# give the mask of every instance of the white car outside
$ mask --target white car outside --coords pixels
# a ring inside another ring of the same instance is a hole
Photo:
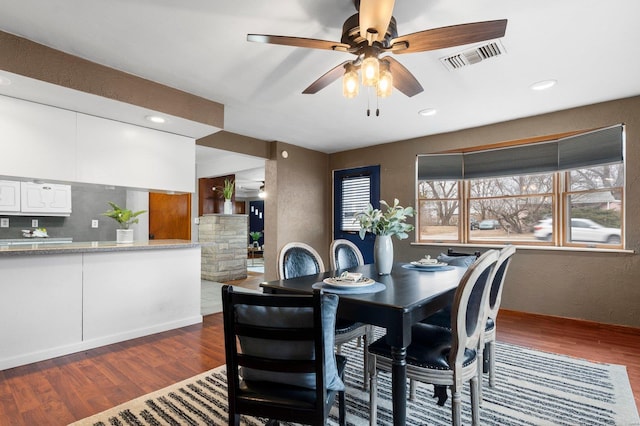
[[[570,241],[577,242],[595,242],[609,244],[620,244],[621,240],[621,230],[618,228],[611,228],[605,227],[589,219],[577,218],[572,218],[571,221]],[[534,226],[534,235],[538,240],[550,241],[552,237],[552,219],[543,219]]]

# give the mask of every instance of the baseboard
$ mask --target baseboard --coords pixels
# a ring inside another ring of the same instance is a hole
[[[55,347],[40,351],[33,352],[0,360],[0,370],[8,369],[24,365],[74,353],[128,340],[146,336],[191,325],[201,323],[203,319],[202,315],[197,315],[191,317],[143,328],[98,338]]]

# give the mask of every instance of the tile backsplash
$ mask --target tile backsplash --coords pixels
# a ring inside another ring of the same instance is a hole
[[[74,242],[91,241],[114,241],[118,224],[112,219],[101,215],[110,208],[107,202],[112,201],[121,206],[126,206],[126,189],[113,189],[100,186],[72,185],[72,212],[70,216],[66,217],[40,216],[15,216],[3,215],[0,211],[0,218],[9,219],[9,227],[0,227],[0,239],[10,239],[23,238],[22,229],[32,229],[32,220],[37,219],[38,227],[47,229],[48,237],[57,238],[63,237],[72,238]],[[92,220],[98,220],[98,228],[91,228]]]

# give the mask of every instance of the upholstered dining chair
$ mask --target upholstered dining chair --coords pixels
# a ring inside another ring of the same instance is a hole
[[[347,358],[334,354],[333,347],[334,334],[333,330],[338,302],[338,296],[331,294],[322,294],[318,291],[311,295],[280,295],[234,292],[231,286],[223,286],[222,291],[224,336],[228,387],[229,425],[238,426],[242,415],[269,418],[268,425],[276,426],[282,421],[324,426],[337,395],[339,402],[339,421],[341,426],[345,425],[345,402],[343,376]]]
[[[368,385],[368,360],[369,356],[367,346],[373,340],[373,326],[359,322],[351,321],[338,317],[336,327],[336,339],[337,353],[340,354],[342,344],[346,343],[356,338],[358,339],[358,346],[364,345],[363,389],[367,390]],[[347,270],[354,267],[364,265],[364,258],[358,247],[351,241],[344,239],[334,239],[330,246],[330,262],[332,270]]]
[[[280,280],[321,273],[325,271],[324,263],[321,257],[315,249],[307,244],[300,242],[292,242],[286,244],[281,250],[278,257],[278,268]]]
[[[481,367],[478,358],[478,347],[486,321],[486,300],[489,294],[492,272],[498,258],[498,250],[489,250],[482,255],[465,273],[456,291],[452,305],[452,329],[421,323],[413,325],[411,344],[407,347],[406,362],[407,378],[451,389],[452,398],[452,424],[456,426],[461,424],[461,395],[464,382],[470,381],[471,397],[472,425],[479,425],[478,371]],[[370,359],[370,424],[375,425],[377,421],[377,370],[391,371],[392,367],[391,347],[384,336],[369,345]],[[440,398],[439,405],[444,404],[444,400]]]
[[[305,243],[299,242],[292,242],[285,245],[281,250],[278,259],[280,278],[285,279],[293,278],[301,276],[318,274],[325,271],[324,264],[318,252],[312,247]],[[367,389],[368,383],[368,371],[367,367],[368,359],[368,355],[366,352],[366,345],[371,341],[371,337],[367,337],[367,333],[372,333],[371,328],[362,323],[342,319],[338,317],[335,326],[335,344],[340,354],[341,345],[349,341],[365,335],[365,341],[364,345],[365,349],[363,379],[363,388]]]
[[[512,258],[516,251],[515,247],[511,245],[507,245],[499,252],[499,256],[491,279],[491,286],[489,296],[486,302],[487,320],[483,336],[479,343],[483,349],[483,354],[481,352],[482,368],[479,372],[480,385],[479,389],[480,403],[482,403],[482,373],[489,373],[489,387],[495,387],[495,375],[496,367],[495,360],[496,322],[501,301],[501,297],[507,270]],[[451,329],[451,306],[447,306],[433,315],[422,321],[426,323]],[[413,383],[411,383],[411,398],[413,398],[415,389]]]
[[[364,259],[360,250],[357,245],[350,241],[345,239],[334,239],[330,246],[330,256],[331,268],[332,270],[347,269],[358,266],[364,265]]]
[[[485,346],[485,366],[488,366],[489,380],[489,386],[493,388],[495,384],[496,358],[495,344],[496,340],[496,323],[501,301],[501,297],[504,285],[506,274],[516,249],[513,245],[508,245],[501,250],[494,271],[491,288],[487,304],[487,310],[488,317],[483,338]],[[480,388],[480,396],[482,396],[482,388]]]

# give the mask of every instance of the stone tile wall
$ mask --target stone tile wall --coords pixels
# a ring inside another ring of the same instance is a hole
[[[202,245],[201,250],[202,255],[201,270],[201,278],[210,281],[224,282],[239,279],[247,278],[247,252],[248,230],[248,215],[240,215],[210,214],[199,217],[199,241]]]

